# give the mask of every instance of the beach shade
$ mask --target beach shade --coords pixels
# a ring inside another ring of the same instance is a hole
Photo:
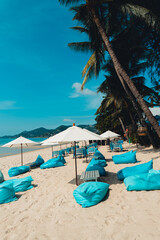
[[[115,138],[120,137],[120,135],[109,130],[100,135],[102,138],[103,139]]]
[[[27,147],[38,144],[38,143],[35,142],[21,136],[16,139],[2,146],[3,147],[8,147],[21,148],[21,164],[23,167],[23,148],[26,147]]]
[[[84,141],[95,140],[102,140],[100,136],[96,136],[96,135],[90,132],[85,131],[81,128],[74,125],[71,127],[70,127],[63,131],[53,136],[48,139],[48,142],[62,142],[60,143],[69,142],[74,142],[75,150],[75,169],[76,181],[76,185],[78,185],[77,170],[76,150],[76,142]]]

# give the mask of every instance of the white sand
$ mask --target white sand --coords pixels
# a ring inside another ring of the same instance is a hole
[[[71,155],[66,157],[67,165],[63,167],[42,170],[39,168],[17,177],[23,177],[31,175],[34,180],[36,187],[25,192],[20,193],[20,197],[17,201],[6,204],[0,205],[0,240],[8,240],[13,239],[26,240],[80,240],[102,240],[156,240],[160,240],[160,191],[155,191],[127,192],[124,183],[117,180],[116,172],[124,167],[134,165],[130,164],[115,165],[110,158],[114,154],[107,151],[107,146],[101,146],[99,149],[105,156],[108,160],[108,166],[106,167],[107,175],[103,180],[110,184],[108,198],[97,205],[89,208],[83,208],[77,204],[73,197],[73,190],[77,187],[74,183],[75,174],[74,165],[74,160]],[[160,169],[160,151],[149,148],[138,150],[137,159],[142,163],[146,162],[154,158],[154,169]],[[8,173],[9,167],[20,166],[20,155],[5,157],[0,159],[0,167],[6,179],[9,179]],[[25,153],[24,158],[25,163],[34,161],[39,153],[46,161],[51,157],[51,148]],[[82,159],[78,159],[78,174],[80,175],[85,169],[87,165]],[[124,144],[127,149],[136,149],[134,145]]]

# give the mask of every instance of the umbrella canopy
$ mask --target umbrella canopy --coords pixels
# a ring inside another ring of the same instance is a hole
[[[20,146],[21,150],[21,165],[23,165],[23,147],[27,147],[32,145],[39,144],[35,142],[21,136],[16,139],[2,146],[3,147],[14,147],[19,148]]]
[[[50,137],[47,142],[74,142],[75,148],[75,169],[76,181],[76,185],[78,185],[77,173],[77,169],[76,152],[76,142],[82,141],[95,140],[102,140],[101,137],[93,133],[88,131],[88,132],[83,130],[82,128],[76,126],[72,126],[58,134],[53,136],[54,137]]]
[[[100,135],[103,139],[114,138],[121,136],[120,135],[109,130]]]
[[[83,130],[89,133],[94,135],[95,136],[99,138],[102,138],[100,139],[98,140],[103,140],[103,138],[101,137],[102,136],[95,133],[84,128],[83,129]],[[95,139],[94,138],[94,140],[95,140]]]
[[[46,142],[62,142],[60,143],[67,142],[75,142],[91,140],[102,140],[101,136],[99,136],[96,134],[89,131],[85,131],[85,130],[81,128],[76,126],[73,126],[53,136],[46,140]]]

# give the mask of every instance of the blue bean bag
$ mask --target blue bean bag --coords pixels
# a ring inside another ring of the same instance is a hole
[[[30,164],[30,168],[36,168],[40,166],[40,165],[44,163],[44,159],[39,155],[38,156],[35,162],[34,162]]]
[[[58,156],[57,159],[58,160],[62,162],[64,165],[66,163],[65,158],[62,156]],[[55,161],[56,161],[56,160],[55,159]]]
[[[4,182],[4,177],[2,172],[0,170],[0,183]]]
[[[40,167],[41,169],[52,168],[64,166],[64,163],[58,158],[54,158],[50,159],[46,162],[41,165]]]
[[[78,204],[82,205],[83,208],[90,207],[95,205],[99,203],[105,196],[109,188],[109,184],[101,182],[86,182],[80,185],[73,191],[73,195],[75,199]]]
[[[153,166],[153,160],[152,160],[148,162],[143,164],[137,165],[132,167],[128,167],[124,168],[117,172],[118,179],[121,180],[122,180],[127,177],[143,173],[148,173],[151,168],[152,170]]]
[[[65,151],[64,150],[60,150],[59,153],[60,156],[65,156]]]
[[[96,159],[105,159],[104,155],[98,150],[94,153],[93,157]]]
[[[15,192],[19,192],[26,191],[32,188],[33,188],[32,183],[33,180],[31,176],[28,176],[24,178],[15,179],[7,180],[3,183],[2,184],[4,184],[8,183],[12,184]],[[0,183],[0,185],[1,187],[2,185]]]
[[[142,174],[136,175],[125,178],[124,181],[127,191],[134,191],[151,190],[160,190],[160,173],[144,173]]]
[[[150,169],[149,172],[150,173],[160,174],[160,170],[158,170]]]
[[[135,163],[137,162],[136,157],[136,151],[131,151],[123,154],[117,155],[112,156],[112,160],[113,160],[115,164],[119,164],[130,163]]]
[[[17,200],[16,195],[15,197],[15,192],[13,186],[13,184],[11,183],[4,182],[0,184],[0,204],[7,203]]]
[[[99,159],[92,158],[93,161],[93,159],[97,162],[94,163],[97,163],[103,167],[106,167],[107,166],[106,162],[107,161],[103,159]]]
[[[88,165],[86,169],[86,171],[90,171],[97,170],[99,171],[100,176],[105,176],[106,174],[105,170],[98,162],[97,164],[97,160],[93,159],[92,159],[90,163]]]
[[[9,177],[11,177],[19,175],[24,173],[30,171],[30,167],[28,166],[20,166],[18,167],[14,167],[9,169],[8,173]]]

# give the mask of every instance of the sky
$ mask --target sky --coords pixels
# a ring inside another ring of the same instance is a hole
[[[70,125],[74,122],[77,124],[95,124],[95,113],[102,100],[102,96],[96,92],[98,87],[104,79],[103,73],[98,79],[92,79],[86,85],[83,92],[79,90],[82,82],[81,72],[88,60],[90,55],[85,53],[75,52],[68,47],[68,43],[76,41],[86,41],[86,36],[70,29],[70,27],[74,26],[78,23],[72,21],[73,14],[66,7],[59,4],[58,0],[5,0],[1,0],[0,5],[0,75],[1,79],[0,96],[0,136],[16,134],[22,131],[43,127],[50,129],[58,127],[60,125]]]

